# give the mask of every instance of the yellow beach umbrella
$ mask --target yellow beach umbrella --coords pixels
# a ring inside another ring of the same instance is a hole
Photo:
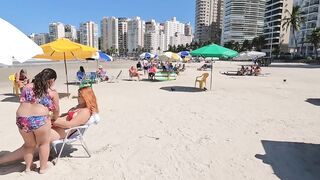
[[[42,45],[41,46],[44,52],[44,54],[43,54],[38,55],[32,58],[36,58],[47,59],[58,61],[64,61],[65,66],[66,78],[67,88],[67,92],[69,95],[68,81],[68,77],[66,61],[69,60],[78,60],[76,59],[84,60],[93,56],[98,50],[94,48],[77,43],[73,42],[68,39],[62,38],[53,41],[53,42]]]
[[[171,52],[165,52],[165,53],[159,56],[159,59],[163,61],[182,61],[182,59],[179,55],[179,54]]]

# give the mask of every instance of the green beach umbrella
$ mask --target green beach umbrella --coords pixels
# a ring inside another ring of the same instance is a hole
[[[235,51],[216,44],[211,44],[206,46],[205,46],[195,50],[191,52],[191,55],[194,56],[202,57],[207,58],[207,57],[216,58],[230,58],[238,56],[238,52]],[[212,76],[213,66],[211,61],[211,69],[210,86],[210,91],[212,88]]]
[[[214,57],[221,58],[219,57],[228,58],[236,57],[238,54],[239,53],[235,51],[216,44],[212,44],[200,48],[193,51],[191,53],[192,56],[211,57]]]

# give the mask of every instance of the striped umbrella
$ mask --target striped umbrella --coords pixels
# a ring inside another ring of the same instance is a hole
[[[163,61],[182,61],[182,59],[177,53],[169,52],[165,52],[165,53],[159,56],[159,59]]]
[[[155,57],[155,55],[151,53],[147,52],[143,53],[139,56],[141,59],[147,59],[148,60]]]
[[[104,53],[101,51],[98,52],[99,58],[100,59],[108,62],[109,61],[113,61],[113,58],[109,55],[105,53]]]

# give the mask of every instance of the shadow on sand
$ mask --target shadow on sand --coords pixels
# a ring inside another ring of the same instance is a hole
[[[307,68],[309,69],[320,68],[320,65],[316,65],[315,63],[315,65],[307,64],[302,64],[296,63],[298,64],[292,63],[287,63],[289,64],[283,63],[273,63],[267,67],[285,68]]]
[[[320,179],[320,144],[312,144],[293,142],[284,142],[274,141],[262,140],[262,144],[265,150],[266,154],[264,155],[256,154],[255,157],[259,159],[263,160],[264,163],[269,164],[272,168],[274,172],[280,179],[285,180],[313,180]]]
[[[25,169],[25,164],[20,161],[15,161],[17,162],[8,163],[10,164],[0,165],[0,176],[3,175],[9,174],[17,172],[23,172]],[[0,157],[6,155],[8,153],[10,153],[10,151],[0,151]]]
[[[5,98],[0,101],[2,102],[11,102],[18,103],[20,102],[19,97],[19,96],[14,95],[16,94],[11,94],[8,93],[4,94],[0,94],[8,97],[5,97]],[[58,93],[59,97],[59,99],[61,99],[69,96],[71,94],[69,93]]]
[[[316,106],[320,106],[320,98],[309,98],[305,101]]]
[[[71,158],[87,158],[89,157],[85,154],[85,150],[81,150],[84,149],[80,146],[82,145],[73,144],[72,146],[67,144],[66,144],[64,148],[63,152],[60,157],[62,158],[66,157]],[[19,161],[18,161],[10,163],[4,165],[0,165],[0,176],[17,172],[23,172],[25,169],[25,165],[23,161],[23,160]],[[57,155],[54,151],[55,150],[51,149],[50,154],[49,161],[52,161],[56,159]],[[10,151],[0,151],[0,157],[5,155],[11,153]],[[73,155],[71,154],[77,151],[81,151],[80,152],[76,154],[81,154],[79,155]],[[34,161],[34,162],[39,160],[39,158],[35,156]],[[58,146],[57,150],[60,151],[61,146]]]
[[[160,89],[168,91],[179,92],[202,92],[205,91],[199,88],[194,87],[178,86],[168,86],[166,87],[161,87]]]

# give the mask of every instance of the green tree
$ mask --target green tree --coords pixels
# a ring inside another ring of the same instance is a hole
[[[312,32],[312,34],[308,37],[308,41],[313,44],[315,53],[315,57],[317,60],[318,56],[318,51],[317,51],[320,41],[320,28],[315,28]]]
[[[252,41],[252,46],[256,49],[254,50],[261,51],[263,49],[266,44],[266,41],[264,36],[262,34],[261,36],[255,37]]]
[[[224,46],[225,47],[231,49],[235,50],[234,49],[234,43],[236,43],[232,40],[230,41],[225,43]]]
[[[246,51],[251,50],[252,47],[250,41],[246,39],[246,41],[245,39],[243,43],[240,51]]]
[[[289,10],[286,10],[286,13],[289,14],[289,17],[283,19],[284,23],[283,23],[282,27],[286,27],[286,30],[288,30],[290,26],[291,28],[291,30],[293,34],[295,43],[295,52],[297,52],[298,48],[298,44],[297,40],[296,33],[300,31],[300,27],[302,22],[304,21],[301,16],[302,14],[302,12],[300,6],[294,6],[291,13],[290,12]]]

